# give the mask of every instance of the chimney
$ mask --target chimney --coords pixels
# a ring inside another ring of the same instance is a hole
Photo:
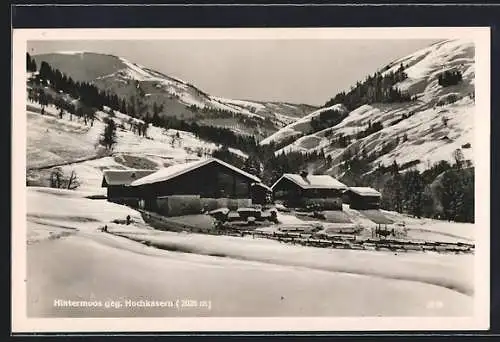
[[[302,178],[307,179],[308,173],[306,170],[302,170],[300,173],[301,177],[304,177]]]

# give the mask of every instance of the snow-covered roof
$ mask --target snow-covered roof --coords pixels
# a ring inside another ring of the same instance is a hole
[[[240,169],[234,166],[215,158],[209,158],[207,159],[203,159],[181,164],[177,164],[160,170],[150,175],[140,179],[131,183],[132,186],[136,186],[161,182],[174,178],[191,171],[214,162],[224,166],[258,183],[262,182],[259,178]]]
[[[329,175],[308,175],[304,177],[298,174],[285,174],[277,181],[276,181],[272,187],[273,188],[284,178],[289,180],[293,182],[299,186],[304,189],[347,189],[347,186],[337,180]]]
[[[381,193],[374,189],[369,187],[349,187],[348,191],[349,190],[361,196],[381,196]]]
[[[105,170],[103,173],[102,187],[106,187],[110,185],[129,185],[136,180],[149,175],[157,171],[155,170]]]

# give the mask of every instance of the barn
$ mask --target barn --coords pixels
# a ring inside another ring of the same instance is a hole
[[[140,200],[144,209],[157,212],[167,216],[199,213],[204,209],[209,210],[221,207],[245,207],[251,205],[253,195],[252,188],[255,188],[255,184],[261,184],[261,180],[257,177],[227,163],[215,158],[208,158],[175,165],[165,168],[138,180],[134,181],[131,185]]]
[[[101,187],[107,188],[107,200],[111,202],[126,204],[138,197],[133,194],[130,185],[132,182],[155,172],[157,170],[104,170]]]
[[[309,175],[306,171],[299,174],[283,174],[281,178],[276,181],[272,187],[274,199],[282,202],[289,207],[304,208],[313,205],[325,210],[342,210],[342,202],[341,195],[348,187],[329,175]]]
[[[374,189],[369,187],[350,187],[345,193],[347,200],[349,204],[352,209],[360,210],[379,209],[381,200],[381,193]]]

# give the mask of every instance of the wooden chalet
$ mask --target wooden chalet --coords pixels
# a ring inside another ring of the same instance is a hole
[[[346,199],[352,209],[360,210],[379,209],[381,201],[381,193],[374,189],[369,187],[349,187],[345,193]]]
[[[162,201],[169,201],[173,203],[178,200],[177,206],[194,207],[190,209],[173,209],[172,205],[168,205],[170,212],[196,212],[198,206],[204,207],[203,199],[229,199],[233,200],[244,199],[248,205],[254,196],[252,190],[256,184],[261,184],[261,180],[257,177],[223,161],[213,158],[209,158],[176,165],[165,168],[135,181],[131,185],[146,210],[157,211],[163,206]],[[222,201],[218,201],[220,207]]]
[[[282,201],[289,207],[299,207],[318,206],[323,209],[336,210],[342,210],[342,202],[341,195],[348,187],[329,175],[309,175],[306,171],[299,174],[284,174],[281,178],[276,181],[272,187],[274,198],[275,200]]]

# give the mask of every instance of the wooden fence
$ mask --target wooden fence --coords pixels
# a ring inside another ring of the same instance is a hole
[[[474,253],[475,245],[473,244],[458,242],[454,243],[448,242],[429,241],[402,239],[384,239],[366,238],[354,235],[343,235],[337,234],[331,235],[321,234],[305,229],[302,226],[288,229],[283,231],[266,231],[233,227],[207,227],[205,228],[195,227],[174,221],[157,214],[139,210],[143,215],[144,220],[155,228],[160,230],[185,231],[218,235],[241,236],[251,236],[254,238],[262,238],[271,239],[283,243],[323,248],[349,249],[354,250],[367,250],[401,252],[425,252],[454,253]]]

